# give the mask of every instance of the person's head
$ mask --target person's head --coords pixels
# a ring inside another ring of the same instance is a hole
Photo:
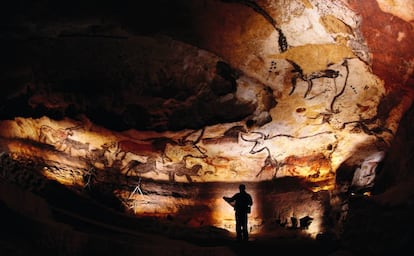
[[[240,184],[239,187],[240,192],[241,191],[245,191],[246,187],[244,184]]]

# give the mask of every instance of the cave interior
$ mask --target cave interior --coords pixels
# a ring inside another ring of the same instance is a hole
[[[231,0],[77,1],[35,1],[19,0],[6,4],[1,12],[0,111],[0,205],[1,214],[0,251],[9,255],[52,253],[56,255],[246,255],[269,252],[302,253],[325,255],[406,255],[414,240],[412,217],[414,213],[414,139],[412,133],[414,126],[414,48],[414,1],[357,0]],[[245,244],[235,243],[234,209],[221,198],[238,192],[239,184],[245,184],[254,201],[249,218],[250,241]]]

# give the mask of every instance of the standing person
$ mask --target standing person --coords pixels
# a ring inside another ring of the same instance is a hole
[[[250,212],[251,207],[253,203],[251,195],[245,191],[247,187],[243,184],[239,184],[239,192],[234,195],[230,197],[223,196],[223,199],[234,207],[235,213],[236,225],[237,241],[248,241],[248,215]]]

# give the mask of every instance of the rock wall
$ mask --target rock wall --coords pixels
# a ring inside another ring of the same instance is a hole
[[[351,195],[370,196],[377,180],[384,191],[409,172],[410,160],[395,171],[388,164],[378,180],[379,165],[386,159],[394,164],[400,160],[391,153],[399,151],[390,147],[395,143],[405,145],[394,140],[402,118],[412,104],[413,98],[413,19],[412,4],[399,1],[324,1],[316,0],[268,1],[240,1],[162,2],[175,10],[167,14],[151,4],[133,5],[121,14],[109,11],[107,6],[86,9],[94,12],[74,14],[70,11],[83,4],[74,2],[72,8],[43,7],[45,15],[41,17],[30,9],[11,21],[2,35],[5,39],[0,116],[0,143],[3,154],[18,160],[40,162],[38,173],[77,190],[94,187],[95,197],[113,206],[119,204],[139,215],[171,216],[183,220],[189,216],[191,226],[206,223],[232,229],[226,221],[217,221],[232,213],[212,198],[230,190],[223,190],[221,185],[245,182],[253,184],[255,195],[265,193],[262,184],[292,178],[303,186],[267,196],[257,196],[258,205],[263,206],[263,212],[253,219],[256,230],[266,218],[284,223],[297,209],[305,215],[311,213],[315,218],[313,235],[327,227],[341,231],[350,209],[349,199]],[[215,183],[216,194],[208,194],[205,202],[210,213],[194,217],[206,207],[194,202],[200,187]],[[136,201],[146,197],[149,192],[155,205],[136,206]],[[135,11],[147,10],[154,15],[150,23],[142,19]],[[305,209],[296,201],[303,201],[313,209]],[[193,209],[179,213],[179,207]],[[277,205],[287,203],[286,209]],[[148,190],[138,191],[146,185]],[[176,195],[185,195],[177,200]]]

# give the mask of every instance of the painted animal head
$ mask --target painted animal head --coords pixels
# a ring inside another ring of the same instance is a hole
[[[251,132],[250,134],[246,135],[240,134],[240,136],[243,141],[250,142],[254,143],[254,144],[250,150],[250,153],[253,154],[258,153],[266,149],[266,144],[265,142],[268,138],[268,136],[263,133],[259,132]]]
[[[176,143],[170,143],[166,144],[164,154],[170,159],[175,162],[178,162],[188,157],[203,158],[207,157],[206,150],[201,147],[197,145],[201,139],[204,133],[204,129],[193,139],[189,139],[191,136],[196,134],[196,132],[191,132],[186,135],[182,138]]]

